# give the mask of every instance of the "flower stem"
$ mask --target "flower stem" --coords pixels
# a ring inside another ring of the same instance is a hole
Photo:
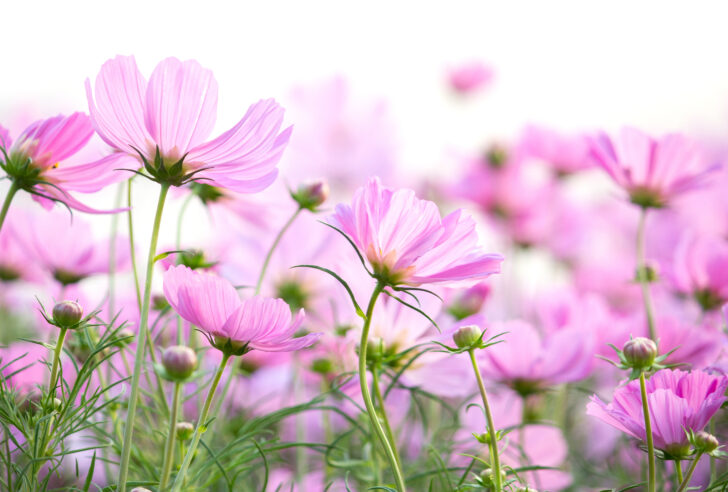
[[[399,466],[402,466],[401,458],[398,451],[395,438],[386,413],[384,401],[380,388],[379,381],[379,374],[378,367],[373,367],[371,372],[373,378],[372,383],[375,399],[381,411],[380,416],[384,424],[386,432]]]
[[[368,337],[374,308],[378,297],[385,287],[381,282],[378,282],[371,296],[367,309],[360,343],[359,364],[359,376],[362,395],[371,423],[383,446],[393,472],[397,488],[401,492],[406,491],[403,475],[398,463],[396,455],[380,422],[373,404],[367,382],[367,355]]]
[[[65,338],[67,332],[67,328],[60,328],[60,332],[58,337],[54,351],[54,358],[53,358],[50,382],[48,398],[49,401],[55,397],[56,381],[58,376],[58,372],[61,354]]]
[[[269,263],[277,247],[285,233],[290,227],[303,209],[299,206],[295,212],[284,225],[275,238],[265,258],[255,289],[255,295],[259,295],[262,285]]]
[[[16,184],[14,180],[10,186],[0,211],[0,231],[2,229],[3,224],[6,217],[12,200],[17,192],[20,188]]]
[[[675,469],[677,482],[678,482],[678,486],[681,484],[684,479],[681,464],[681,460],[680,460],[675,459],[674,462]]]
[[[145,343],[148,336],[148,318],[150,306],[152,281],[154,269],[154,260],[156,253],[158,239],[164,205],[169,188],[168,184],[162,184],[160,190],[147,261],[145,285],[138,333],[136,339],[136,349],[134,369],[131,381],[131,390],[128,403],[128,407],[120,465],[117,491],[125,492],[131,451],[134,421],[139,393],[139,381],[142,370],[145,352]]]
[[[230,356],[229,354],[224,354],[219,367],[214,377],[198,420],[193,439],[184,457],[182,464],[173,484],[172,488],[172,492],[178,492],[182,488],[187,470],[191,462],[202,434],[205,430],[205,424],[212,401],[215,392]]]
[[[128,205],[127,218],[130,247],[130,257],[134,280],[135,291],[137,303],[137,307],[141,312],[142,306],[141,293],[139,283],[139,279],[136,259],[134,235],[132,207],[132,182],[133,178],[130,178],[127,183],[127,207]]]
[[[694,458],[691,463],[690,467],[689,467],[684,479],[677,490],[677,492],[684,492],[687,488],[694,472],[701,457],[703,453],[698,453]]]
[[[646,223],[648,208],[641,208],[640,217],[637,234],[637,275],[640,282],[647,323],[649,336],[651,340],[657,342],[657,337],[649,286],[650,280],[647,275],[646,255],[645,250]]]
[[[496,431],[485,387],[477,362],[473,349],[471,348],[468,352],[477,381],[483,404],[485,413],[490,441],[491,457],[491,466],[495,491],[493,492],[500,492],[502,489],[502,482],[497,437]],[[524,434],[522,428],[520,434]]]
[[[165,444],[165,451],[160,482],[159,486],[159,490],[162,491],[166,488],[171,471],[174,453],[174,445],[176,434],[176,426],[178,417],[181,395],[181,384],[175,381],[171,413],[169,421],[170,422],[167,438]]]
[[[652,430],[646,389],[645,376],[644,371],[640,373],[640,387],[646,435],[648,452],[648,492],[656,492],[656,479],[655,456]]]

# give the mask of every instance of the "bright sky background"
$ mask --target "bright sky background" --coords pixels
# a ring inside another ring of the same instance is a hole
[[[117,2],[93,1],[4,2],[0,43],[3,49],[0,100],[0,119],[24,104],[36,107],[40,116],[85,108],[84,78],[94,77],[103,62],[117,54],[134,54],[146,76],[162,57],[195,58],[214,71],[220,85],[219,131],[236,122],[250,102],[269,95],[283,100],[292,85],[344,73],[360,95],[387,97],[398,129],[404,166],[436,170],[448,148],[472,148],[494,137],[510,137],[526,122],[542,122],[564,129],[615,128],[627,122],[656,132],[681,130],[728,137],[727,2],[543,1],[472,2],[320,1],[132,1]],[[497,79],[490,91],[470,101],[457,100],[444,89],[443,73],[448,66],[469,59],[486,59],[497,71]]]

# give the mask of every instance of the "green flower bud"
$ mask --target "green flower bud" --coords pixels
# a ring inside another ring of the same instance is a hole
[[[162,364],[167,374],[174,380],[183,381],[189,378],[194,373],[198,363],[197,356],[194,350],[185,346],[174,346],[166,348],[162,355]]]
[[[54,307],[52,313],[53,321],[56,326],[63,328],[70,328],[78,324],[81,320],[83,316],[83,308],[76,302],[67,300],[57,303]]]
[[[194,424],[187,422],[178,422],[176,425],[176,435],[177,439],[181,441],[185,441],[189,440],[192,436],[194,432]]]
[[[623,348],[623,355],[629,366],[635,369],[649,369],[653,364],[658,354],[658,349],[655,342],[647,338],[641,337],[637,337],[626,342]]]
[[[719,446],[719,442],[715,436],[704,431],[702,431],[695,434],[694,441],[694,446],[698,452],[710,453],[716,450]]]
[[[478,326],[474,325],[467,325],[459,328],[453,333],[453,341],[458,348],[471,348],[481,339],[483,331]]]

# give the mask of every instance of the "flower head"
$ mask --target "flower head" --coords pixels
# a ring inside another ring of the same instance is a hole
[[[213,274],[195,271],[183,266],[176,266],[168,269],[164,276],[164,289],[165,295],[171,306],[181,317],[198,327],[208,338],[213,346],[223,351],[238,355],[245,353],[253,349],[272,352],[297,350],[312,345],[320,335],[316,333],[293,338],[304,319],[304,313],[301,309],[293,319],[289,306],[283,300],[259,297],[241,300],[236,290],[231,283]]]
[[[22,131],[15,141],[11,139],[8,131],[0,126],[0,166],[17,187],[28,192],[46,208],[50,208],[54,202],[61,202],[74,209],[90,213],[106,213],[89,207],[76,200],[69,192],[73,191],[87,193],[98,191],[107,185],[124,179],[124,175],[116,171],[114,163],[116,156],[110,156],[93,162],[80,164],[67,161],[84,148],[93,135],[94,131],[88,116],[80,111],[67,116],[60,115],[43,120],[36,121]]]
[[[158,64],[148,81],[140,73],[133,57],[119,56],[103,64],[92,91],[90,80],[86,85],[92,123],[103,140],[117,152],[135,159],[142,164],[151,179],[174,186],[180,186],[191,181],[204,179],[207,184],[245,193],[257,192],[269,186],[277,176],[276,166],[292,132],[290,127],[280,132],[284,111],[273,99],[263,100],[252,105],[244,116],[234,127],[212,140],[208,140],[215,124],[217,104],[217,84],[211,72],[192,60],[182,62],[175,58],[167,58]]]
[[[487,65],[479,61],[475,61],[461,65],[450,70],[448,74],[449,83],[452,89],[461,94],[472,93],[483,88],[492,82],[495,74],[493,69]]]
[[[589,139],[592,157],[610,176],[619,186],[626,190],[632,202],[643,207],[664,207],[674,197],[704,185],[708,174],[716,170],[718,166],[710,166],[695,143],[678,134],[668,134],[657,140],[634,128],[624,128],[616,139],[602,133]]]
[[[728,387],[728,378],[709,374],[703,371],[687,372],[679,370],[662,369],[656,373],[646,381],[647,398],[649,406],[655,447],[673,456],[681,457],[689,451],[689,440],[686,431],[700,432],[726,400],[725,392]],[[640,440],[646,439],[639,381],[634,380],[615,390],[612,403],[606,404],[595,395],[587,406],[587,413]]]
[[[330,219],[331,223],[348,235],[370,263],[374,277],[389,285],[417,285],[433,283],[448,284],[473,284],[492,274],[500,272],[501,255],[486,253],[479,244],[473,218],[461,209],[442,218],[435,203],[417,198],[412,190],[403,189],[395,191],[382,186],[378,178],[373,178],[356,192],[351,205],[338,204],[334,215]]]

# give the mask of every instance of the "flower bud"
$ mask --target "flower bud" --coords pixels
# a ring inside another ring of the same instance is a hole
[[[152,492],[151,490],[143,487],[136,487],[132,489],[131,488],[131,492]]]
[[[300,207],[305,208],[312,211],[322,204],[327,200],[330,191],[328,183],[323,180],[319,180],[300,185],[296,192],[291,194],[292,198],[298,203]]]
[[[626,342],[623,348],[623,355],[629,366],[635,369],[647,369],[652,366],[658,354],[657,346],[654,341],[643,337],[637,337]]]
[[[453,341],[458,348],[471,348],[481,339],[483,331],[478,326],[474,325],[467,325],[459,328],[453,333]]]
[[[192,436],[194,432],[194,424],[187,422],[178,422],[176,425],[176,433],[177,439],[181,441],[185,441],[189,440]]]
[[[312,366],[312,371],[323,375],[331,374],[334,370],[334,366],[331,360],[324,358],[318,358],[313,361]]]
[[[448,307],[448,312],[458,320],[462,320],[479,312],[482,308],[490,292],[490,288],[488,284],[480,283],[464,291],[459,295],[455,299]]]
[[[190,377],[196,369],[198,360],[195,351],[187,346],[170,346],[162,353],[162,364],[167,374],[173,379],[182,381]]]
[[[83,308],[77,302],[67,300],[57,303],[54,307],[52,313],[53,321],[58,327],[65,328],[69,328],[74,326],[80,322],[83,316]]]
[[[153,295],[151,301],[152,309],[156,311],[161,311],[167,308],[169,304],[165,296],[163,295]]]
[[[716,450],[719,446],[719,442],[715,436],[704,431],[702,431],[695,434],[694,441],[694,446],[698,452],[710,453]]]
[[[134,336],[134,332],[130,329],[125,327],[120,329],[116,333],[116,339],[115,344],[118,346],[125,346],[129,344],[132,340]]]

